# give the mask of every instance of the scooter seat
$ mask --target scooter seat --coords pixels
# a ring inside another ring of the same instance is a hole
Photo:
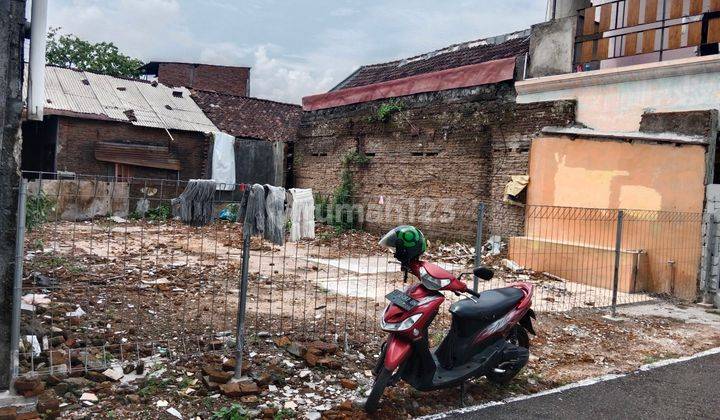
[[[492,320],[500,318],[509,312],[524,297],[524,293],[520,289],[511,287],[491,290],[480,293],[480,296],[474,300],[470,299],[463,299],[451,305],[450,311],[453,315],[461,320]]]

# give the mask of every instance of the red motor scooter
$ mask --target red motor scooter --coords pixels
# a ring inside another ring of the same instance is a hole
[[[491,381],[500,384],[508,384],[527,363],[529,356],[529,333],[535,335],[531,320],[535,315],[531,308],[533,287],[530,283],[518,283],[508,287],[478,293],[468,288],[462,278],[466,273],[457,278],[442,268],[428,262],[419,260],[418,252],[406,253],[397,247],[395,255],[401,261],[405,278],[409,271],[421,281],[408,287],[403,291],[395,290],[387,296],[391,303],[386,307],[381,320],[381,329],[389,333],[387,340],[383,343],[378,363],[374,371],[375,381],[365,405],[365,410],[370,413],[376,411],[385,388],[403,380],[417,390],[427,391],[461,385],[461,402],[464,401],[465,381],[485,376]],[[429,345],[428,329],[445,300],[442,291],[453,292],[457,295],[466,294],[471,296],[452,304],[450,308],[452,319],[450,330],[437,348],[431,349]],[[408,228],[423,241],[421,256],[426,246],[421,232],[412,227],[403,226],[388,233],[380,244],[395,248],[394,242],[388,243],[388,237],[408,235]],[[492,279],[493,271],[480,266],[472,274],[484,280]]]

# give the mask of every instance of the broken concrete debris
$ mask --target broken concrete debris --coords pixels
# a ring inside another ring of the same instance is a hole
[[[220,391],[223,395],[233,398],[238,398],[247,395],[259,394],[259,388],[255,382],[251,381],[240,381],[238,382],[233,382],[219,385]]]
[[[346,418],[362,416],[361,402],[372,385],[372,370],[380,343],[374,342],[342,351],[333,343],[321,341],[298,341],[283,336],[253,345],[254,356],[243,370],[250,378],[235,383],[231,377],[236,360],[211,353],[180,360],[161,359],[152,355],[122,367],[112,366],[100,371],[75,371],[46,376],[24,375],[17,386],[38,397],[38,413],[46,412],[96,417],[113,410],[119,418],[154,418],[160,415],[176,418],[211,418],[218,410],[238,404],[251,416],[265,418],[274,416],[282,410],[298,418]],[[579,311],[565,314],[544,314],[538,322],[539,336],[533,339],[534,351],[530,363],[515,385],[524,392],[536,392],[567,382],[614,371],[620,366],[640,366],[650,350],[655,357],[665,351],[692,352],[711,347],[720,337],[716,329],[695,324],[683,324],[683,338],[678,337],[671,321],[656,318],[632,319],[623,324],[607,323],[591,312]],[[441,400],[451,400],[442,394],[432,399],[411,392],[402,385],[388,390],[382,416],[397,418],[430,414],[449,408]],[[511,395],[503,389],[491,388],[481,380],[468,390],[476,404],[486,401],[489,395],[504,398]],[[639,342],[625,340],[631,330],[639,336],[650,333],[668,341],[659,348],[649,349]],[[313,367],[305,360],[309,355],[333,360],[340,364],[336,369]],[[288,348],[306,348],[305,359],[291,354]],[[139,377],[132,368],[142,367],[145,375]],[[61,354],[67,354],[67,349],[52,350]],[[577,363],[583,364],[583,371],[577,370]]]

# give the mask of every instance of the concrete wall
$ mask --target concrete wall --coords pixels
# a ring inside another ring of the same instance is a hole
[[[532,26],[530,42],[529,63],[527,76],[532,78],[569,73],[573,72],[574,41],[578,20],[576,16],[572,16]]]
[[[129,214],[130,194],[130,185],[125,182],[110,182],[94,180],[36,180],[28,183],[28,197],[39,195],[41,191],[54,202],[53,208],[48,216],[49,220],[55,221],[60,220],[75,221],[90,220],[96,217],[102,217],[109,215],[125,217]]]
[[[25,0],[1,0],[0,5],[0,121],[2,125],[0,132],[0,391],[10,388],[10,333],[13,287],[17,200],[17,190],[19,176],[21,141],[19,133],[22,104],[22,88],[24,45]]]
[[[565,75],[539,78],[517,83],[518,103],[529,103],[558,100],[577,100],[577,121],[597,130],[622,131],[638,131],[642,116],[646,112],[706,110],[720,108],[720,57],[716,56],[680,60]]]
[[[704,302],[713,305],[717,308],[720,308],[720,184],[707,185],[707,192],[706,196],[707,200],[703,228],[703,253],[701,271],[701,290],[704,294],[702,297]],[[714,221],[709,217],[714,215]]]
[[[340,184],[343,157],[349,152],[358,151],[371,156],[369,165],[351,168],[355,186],[356,201],[370,208],[371,221],[366,221],[365,229],[383,231],[402,223],[414,223],[433,237],[475,239],[476,206],[482,201],[488,204],[485,223],[485,232],[507,236],[516,235],[523,230],[523,208],[502,203],[503,191],[511,176],[526,174],[531,140],[543,125],[569,124],[574,118],[573,103],[565,102],[518,105],[514,102],[515,93],[511,82],[499,84],[402,97],[403,110],[392,115],[388,122],[377,121],[378,101],[305,113],[295,147],[294,171],[297,186],[311,188],[322,193],[332,194]]]
[[[554,18],[556,19],[560,19],[571,16],[578,16],[578,10],[592,6],[592,2],[588,0],[547,0],[548,4],[546,18],[548,21]]]
[[[618,211],[605,209],[627,209],[622,236],[621,291],[643,291],[674,294],[685,299],[695,299],[697,291],[698,267],[701,251],[701,216],[705,192],[705,146],[661,144],[607,140],[573,139],[562,136],[543,136],[533,141],[529,170],[531,180],[527,193],[528,215],[524,237],[512,239],[510,249],[510,256],[534,270],[547,271],[573,281],[610,289],[612,282]],[[558,252],[565,252],[559,259]]]

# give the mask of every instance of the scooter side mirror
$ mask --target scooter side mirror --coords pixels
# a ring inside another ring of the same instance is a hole
[[[474,276],[487,281],[491,280],[494,276],[494,272],[490,269],[486,267],[477,267],[479,268],[475,268],[473,272]]]

